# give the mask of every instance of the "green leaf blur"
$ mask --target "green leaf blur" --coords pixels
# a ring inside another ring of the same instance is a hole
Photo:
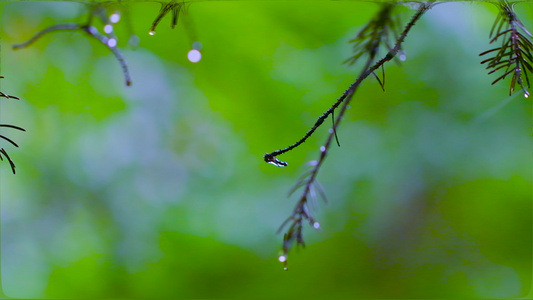
[[[1,274],[3,294],[17,298],[157,298],[313,298],[509,298],[526,296],[530,291],[532,279],[532,213],[531,100],[517,94],[509,98],[507,81],[493,86],[477,54],[490,48],[488,37],[497,9],[489,4],[446,3],[434,7],[408,37],[404,46],[408,59],[400,65],[386,64],[386,91],[370,76],[353,98],[351,108],[337,131],[342,147],[332,148],[318,178],[328,194],[328,204],[318,203],[316,213],[322,229],[305,228],[307,247],[290,253],[287,273],[277,259],[282,237],[275,232],[294,206],[298,193],[289,198],[285,195],[305,170],[307,161],[317,158],[329,125],[325,123],[307,143],[282,157],[290,166],[278,169],[261,161],[264,153],[293,144],[351,83],[362,67],[342,64],[351,54],[350,40],[378,9],[378,4],[337,1],[222,1],[193,3],[172,30],[169,15],[161,21],[154,36],[147,33],[160,8],[156,3],[130,3],[131,27],[140,38],[139,47],[125,45],[129,30],[125,16],[116,26],[119,43],[131,70],[133,85],[126,88],[119,64],[105,47],[80,32],[59,32],[46,35],[29,48],[15,51],[10,46],[28,39],[39,30],[56,23],[85,21],[87,13],[81,4],[66,2],[23,2],[4,4],[1,17],[1,59],[2,89],[23,99],[16,102],[1,101],[0,122],[22,125],[27,131],[10,133],[20,146],[9,151],[18,168],[13,177],[6,162],[0,162],[1,228]],[[532,29],[532,3],[518,4],[516,10],[528,29]],[[186,59],[194,41],[202,42],[202,60],[194,65]],[[414,11],[405,6],[402,17],[405,22]]]

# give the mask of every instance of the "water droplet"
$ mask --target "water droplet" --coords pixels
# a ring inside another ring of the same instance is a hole
[[[108,24],[104,26],[104,31],[106,34],[110,34],[113,30],[113,26],[109,24]]]
[[[311,166],[315,166],[319,163],[318,162],[317,160],[313,160],[309,162],[308,165]]]
[[[194,43],[193,41],[192,48],[200,51],[201,50],[203,46],[199,41],[195,41]]]
[[[313,228],[318,229],[320,228],[320,224],[318,222],[314,222],[313,224]]]
[[[153,35],[151,36],[155,35],[156,32],[154,30],[150,30],[152,31],[149,31],[149,35]]]
[[[107,41],[107,45],[112,48],[116,46],[117,44],[117,40],[113,38],[111,38]]]
[[[132,34],[129,39],[128,42],[131,46],[137,47],[139,45],[140,39],[137,35]]]
[[[200,61],[202,56],[201,55],[200,51],[196,50],[197,49],[193,49],[189,51],[187,56],[190,62],[196,63]]]
[[[405,52],[402,50],[401,49],[398,53],[399,57],[399,60],[402,61],[406,61],[407,58]]]
[[[530,95],[528,91],[525,91],[524,96],[525,98],[529,98]]]
[[[325,146],[321,146],[320,149],[321,152],[325,152],[326,150]]]
[[[285,255],[280,255],[278,259],[280,262],[286,262],[286,258],[287,259]]]
[[[286,266],[285,265],[283,269],[285,270],[283,271],[288,271],[288,267]]]
[[[288,165],[288,163],[279,160],[275,157],[268,157],[268,155],[265,159],[266,162],[270,164],[274,165],[278,167],[284,167]]]
[[[112,14],[109,18],[110,22],[112,23],[116,23],[120,21],[120,17],[121,17],[119,12],[116,12]]]

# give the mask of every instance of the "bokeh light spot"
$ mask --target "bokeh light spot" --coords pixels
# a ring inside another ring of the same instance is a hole
[[[117,44],[117,40],[113,38],[111,38],[107,41],[107,45],[110,47],[115,47]]]
[[[112,23],[116,23],[120,21],[120,14],[117,12],[113,13],[109,18],[110,22]]]
[[[200,51],[196,50],[197,49],[193,49],[189,51],[187,56],[190,62],[196,63],[200,61],[201,59],[201,55]]]
[[[111,33],[113,30],[113,26],[109,24],[108,24],[104,26],[104,32],[107,34]]]

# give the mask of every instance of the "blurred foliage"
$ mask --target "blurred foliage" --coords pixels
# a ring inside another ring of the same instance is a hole
[[[459,297],[504,298],[524,296],[530,291],[532,277],[531,102],[518,95],[507,97],[508,84],[492,85],[477,54],[488,49],[488,35],[497,10],[489,4],[440,4],[427,14],[404,43],[408,60],[401,65],[387,64],[386,92],[370,77],[355,96],[348,114],[338,131],[342,147],[333,149],[318,177],[328,193],[329,205],[317,205],[321,231],[305,230],[308,248],[291,253],[288,273],[276,260],[281,240],[275,230],[290,213],[296,196],[287,199],[286,193],[305,169],[306,160],[315,159],[328,129],[323,128],[302,147],[283,156],[290,166],[278,169],[262,162],[261,155],[295,142],[351,82],[360,70],[341,63],[352,55],[349,41],[379,8],[376,4],[335,1],[285,2],[195,2],[173,31],[169,28],[170,18],[163,19],[155,36],[148,36],[149,27],[160,9],[156,3],[129,4],[132,30],[140,36],[139,47],[127,46],[125,38],[118,40],[132,72],[133,85],[125,88],[120,67],[106,48],[78,32],[58,32],[45,37],[28,49],[13,51],[10,46],[55,23],[86,20],[84,6],[74,2],[22,2],[3,5],[1,21],[1,85],[23,101],[1,103],[1,123],[14,123],[28,130],[11,134],[21,147],[10,152],[18,167],[14,177],[7,165],[1,164],[1,271],[3,292],[10,297],[26,298],[57,297],[196,297],[200,298],[281,297],[378,298]],[[185,57],[195,39],[202,43],[203,60],[195,65]],[[532,28],[532,3],[516,6],[527,28]],[[119,37],[128,35],[128,20],[124,19],[115,27]],[[406,7],[403,20],[413,12]]]

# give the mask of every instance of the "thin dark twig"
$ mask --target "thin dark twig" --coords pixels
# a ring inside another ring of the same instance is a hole
[[[0,97],[7,98],[7,99],[11,99],[20,100],[20,98],[19,97],[7,94],[4,93],[0,91]],[[4,78],[4,76],[0,76],[0,79]]]
[[[177,1],[174,0],[169,3],[165,4],[161,3],[161,8],[159,13],[156,17],[156,18],[153,22],[150,28],[150,32],[155,32],[155,30],[157,26],[164,16],[172,9],[172,5]]]
[[[334,111],[332,111],[332,118],[331,116],[332,124],[332,128],[335,138],[336,142],[338,147],[340,147],[340,143],[337,135],[336,129],[334,128],[335,122],[335,118]]]
[[[382,72],[382,77],[383,91],[385,91],[386,78],[384,65],[381,66]]]
[[[172,17],[171,28],[173,29],[177,25],[180,11],[183,6],[184,5],[175,5],[172,10]]]
[[[171,28],[174,28],[177,24],[180,11],[184,3],[177,3],[177,0],[173,0],[165,4],[162,4],[159,14],[157,15],[150,28],[150,33],[151,35],[155,34],[156,27],[157,27],[159,23],[165,15],[172,11],[172,15]]]
[[[15,96],[9,95],[2,92],[0,92],[0,97],[2,97],[11,99],[20,100],[20,98]]]
[[[0,160],[4,161],[3,160],[3,155],[7,159],[10,165],[13,174],[16,174],[15,168],[15,164],[14,163],[4,148],[0,148]],[[21,127],[9,124],[0,124],[0,127],[16,129],[21,131],[25,131],[25,129]],[[3,139],[7,141],[16,147],[19,145],[9,138],[3,135],[0,135],[0,139]],[[0,92],[0,96],[3,97],[7,98],[20,100],[21,99],[15,96],[8,95],[2,92]],[[1,76],[0,75],[0,79],[5,77]]]
[[[0,127],[6,127],[15,129],[23,131],[27,131],[23,128],[18,126],[7,124],[0,124]]]
[[[385,91],[385,89],[384,85],[378,75],[374,72],[371,74],[375,77],[382,89],[382,91]]]
[[[301,246],[305,246],[303,238],[302,226],[303,221],[309,222],[313,228],[320,229],[320,224],[315,220],[310,211],[308,203],[311,196],[315,194],[313,190],[315,186],[317,176],[321,166],[324,162],[334,137],[336,128],[338,127],[357,89],[365,78],[366,78],[385,63],[393,59],[401,49],[401,45],[412,28],[427,10],[428,10],[434,5],[428,2],[422,4],[406,26],[397,40],[395,46],[380,60],[370,67],[373,59],[369,58],[363,70],[359,76],[335,103],[337,105],[344,101],[342,106],[324,145],[320,147],[320,157],[315,163],[308,179],[304,181],[305,185],[303,192],[290,217],[285,220],[280,227],[279,232],[290,223],[288,228],[284,235],[282,248],[283,253],[279,258],[280,262],[284,262],[284,269],[287,270],[287,256],[294,243]],[[319,193],[324,194],[320,186]],[[273,158],[276,159],[274,154]]]
[[[14,141],[7,137],[3,135],[0,135],[0,139],[1,138],[9,142],[16,147],[19,147],[18,144],[17,145]]]
[[[3,160],[2,155],[5,156],[9,163],[12,170],[13,174],[17,174],[16,173],[15,169],[16,167],[14,163],[7,153],[7,152],[4,148],[0,148],[0,160],[4,161]]]
[[[13,45],[12,48],[16,50],[28,47],[46,34],[54,31],[63,30],[74,30],[81,29],[83,25],[75,24],[57,24],[44,29],[44,30],[40,31],[27,41],[22,43]]]
[[[0,124],[0,127],[4,127],[11,128],[23,131],[25,131],[25,129],[21,127],[13,125],[7,124]],[[1,138],[9,142],[16,147],[18,147],[18,144],[14,142],[14,141],[7,137],[3,135],[0,135],[0,139]]]
[[[20,100],[20,98],[16,96],[6,94],[0,91],[0,97],[7,98],[7,99],[11,99]],[[5,76],[0,76],[0,79],[3,79],[4,77]]]

